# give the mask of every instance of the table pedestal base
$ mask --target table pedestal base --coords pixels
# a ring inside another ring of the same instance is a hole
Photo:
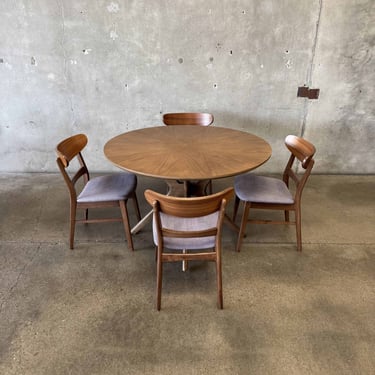
[[[178,197],[196,197],[203,196],[207,195],[207,189],[211,180],[192,181],[170,180],[165,180],[168,187],[168,195]]]

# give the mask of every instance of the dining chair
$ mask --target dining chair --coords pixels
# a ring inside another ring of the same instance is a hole
[[[228,188],[215,194],[206,196],[189,198],[164,195],[151,190],[146,190],[144,194],[147,201],[153,208],[153,237],[156,247],[157,269],[157,310],[161,309],[162,274],[163,270],[163,263],[198,260],[203,261],[211,261],[216,263],[217,303],[219,308],[223,309],[222,278],[221,243],[222,227],[226,204],[234,194],[233,188]]]
[[[188,113],[183,112],[179,113],[165,113],[163,116],[163,123],[166,125],[189,125],[208,126],[212,124],[214,120],[214,116],[209,113]]]
[[[76,134],[60,142],[56,147],[57,159],[57,164],[62,174],[70,194],[70,249],[74,249],[74,242],[75,226],[76,222],[85,223],[112,222],[123,222],[128,245],[129,249],[134,250],[129,221],[127,206],[128,198],[133,200],[136,216],[140,221],[140,213],[136,194],[137,178],[135,174],[127,172],[116,174],[101,176],[90,179],[89,172],[81,152],[87,144],[88,140],[86,134]],[[88,210],[92,208],[105,208],[108,207],[120,207],[121,218],[88,218]],[[76,219],[77,209],[85,209],[85,214],[83,219]],[[74,160],[73,166],[70,164]],[[74,171],[70,170],[74,167]],[[84,186],[80,188],[77,186]]]
[[[285,139],[285,144],[290,152],[290,156],[287,164],[284,170],[282,179],[271,177],[260,176],[250,173],[236,176],[234,180],[234,187],[236,196],[234,206],[233,221],[235,221],[237,214],[240,201],[244,202],[244,207],[239,232],[236,249],[239,253],[245,232],[245,227],[248,222],[259,224],[290,224],[295,225],[296,229],[297,245],[297,250],[302,252],[301,223],[301,199],[303,190],[307,180],[311,173],[314,163],[313,157],[316,151],[315,146],[303,138],[292,135],[288,135]],[[272,220],[265,220],[249,219],[250,208],[272,210],[284,210],[284,221]],[[294,221],[290,221],[289,214],[290,211],[294,211]],[[302,166],[303,174],[297,173],[297,168]]]
[[[169,189],[170,194],[176,196],[197,196],[205,194],[212,194],[213,190],[212,184],[212,180],[190,181],[178,181],[168,180],[167,182]],[[214,120],[214,116],[209,113],[188,113],[183,112],[179,113],[165,113],[163,116],[163,123],[166,125],[187,125],[208,126],[212,124]]]

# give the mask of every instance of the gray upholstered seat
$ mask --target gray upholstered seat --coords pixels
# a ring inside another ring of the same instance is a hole
[[[89,180],[77,198],[77,202],[85,203],[103,201],[101,202],[110,201],[117,201],[127,199],[130,194],[132,194],[135,189],[137,184],[137,180],[134,174],[125,172],[125,173],[103,176],[97,177]]]
[[[161,224],[163,228],[179,231],[189,232],[194,231],[200,231],[217,227],[218,223],[218,212],[214,212],[214,213],[201,217],[192,218],[178,217],[160,213]],[[192,250],[197,249],[207,249],[215,247],[216,236],[192,238],[183,238],[169,237],[165,236],[163,240],[164,246],[166,248],[177,250],[180,249]],[[155,221],[153,227],[153,236],[155,245],[158,246],[157,227]]]
[[[255,175],[248,172],[248,174],[237,176],[234,183],[236,194],[240,200],[244,201],[268,203],[281,204],[294,204],[294,199],[284,181],[276,178]]]

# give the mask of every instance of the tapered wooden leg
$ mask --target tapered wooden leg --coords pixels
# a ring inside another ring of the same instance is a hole
[[[222,271],[221,256],[220,249],[217,249],[216,271],[217,281],[217,300],[218,308],[223,309],[223,302],[222,283]]]
[[[122,216],[125,233],[127,239],[128,247],[131,251],[134,251],[133,242],[130,227],[128,213],[126,205],[127,201],[120,200],[119,203]]]
[[[76,205],[75,203],[71,203],[70,212],[70,249],[73,249],[74,247],[74,237],[75,231],[76,213]]]
[[[289,212],[290,211],[286,210],[284,212],[285,221],[288,222],[289,222]]]
[[[162,261],[161,256],[162,258],[161,250],[158,246],[157,253],[157,310],[160,311],[161,307],[161,301],[162,281],[162,274],[163,270]]]
[[[297,251],[302,251],[302,244],[301,225],[301,214],[300,207],[296,207],[298,208],[295,210],[296,231],[297,241]]]
[[[243,213],[241,223],[236,249],[237,252],[240,252],[241,244],[242,246],[242,241],[244,236],[245,230],[247,223],[249,214],[250,206],[251,205],[249,202],[245,202],[244,205]]]
[[[233,222],[235,222],[238,211],[240,200],[236,195],[235,199],[233,212],[233,216],[232,218]]]
[[[139,208],[138,201],[135,191],[132,196],[133,203],[136,215],[136,216],[139,222],[141,219],[140,210]]]

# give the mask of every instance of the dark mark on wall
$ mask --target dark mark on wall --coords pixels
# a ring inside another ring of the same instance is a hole
[[[181,65],[184,61],[183,58],[179,58],[178,61]]]
[[[231,55],[233,55],[233,51],[231,49],[229,53]]]
[[[31,57],[31,65],[36,65],[36,59],[33,57]]]
[[[4,62],[3,58],[0,58],[0,63],[4,63]]]
[[[215,88],[217,88],[217,84],[216,83],[212,86]]]
[[[210,57],[209,60],[211,62],[213,62],[214,58],[212,57]]]

